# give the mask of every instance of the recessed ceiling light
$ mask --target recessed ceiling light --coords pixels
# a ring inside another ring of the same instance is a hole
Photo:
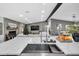
[[[43,18],[40,19],[43,20]]]
[[[21,15],[20,13],[19,17],[23,17],[22,13]]]
[[[45,13],[44,9],[43,11],[42,9],[41,13]]]
[[[44,17],[44,15],[41,15],[41,17]]]
[[[26,21],[28,18],[25,18]]]

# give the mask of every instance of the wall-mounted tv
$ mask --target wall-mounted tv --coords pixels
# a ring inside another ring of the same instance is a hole
[[[31,31],[38,31],[39,30],[39,26],[37,25],[35,26],[31,26]]]

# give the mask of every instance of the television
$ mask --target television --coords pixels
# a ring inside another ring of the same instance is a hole
[[[39,30],[39,26],[37,25],[35,26],[31,26],[31,31],[38,31]]]

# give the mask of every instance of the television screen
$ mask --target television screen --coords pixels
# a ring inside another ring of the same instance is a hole
[[[39,30],[39,26],[31,26],[31,30],[33,31],[36,30],[34,31]]]

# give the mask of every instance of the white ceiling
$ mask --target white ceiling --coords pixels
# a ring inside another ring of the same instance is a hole
[[[51,18],[59,19],[60,20],[73,21],[79,21],[79,3],[63,3],[60,7],[54,14]],[[74,15],[75,15],[75,18],[71,17]]]
[[[0,3],[0,16],[9,18],[13,20],[19,21],[27,24],[28,23],[30,23],[42,21],[46,20],[49,15],[56,5],[58,3]]]

